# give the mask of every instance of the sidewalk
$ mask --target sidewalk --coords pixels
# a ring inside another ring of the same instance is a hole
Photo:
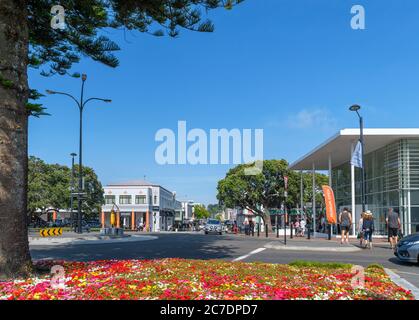
[[[292,239],[288,235],[286,239],[286,245],[285,243],[284,234],[277,239],[276,234],[269,234],[267,238],[265,234],[262,234],[258,238],[257,235],[253,236],[247,236],[243,234],[236,234],[238,235],[231,234],[238,237],[250,239],[271,241],[263,246],[266,248],[271,249],[282,250],[295,251],[334,252],[355,252],[362,251],[361,247],[356,246],[360,242],[357,240],[351,239],[349,244],[340,244],[340,240],[335,237],[330,240],[326,238],[322,237],[318,237],[314,238],[312,234],[311,239],[307,239],[307,237],[295,237],[295,235]]]

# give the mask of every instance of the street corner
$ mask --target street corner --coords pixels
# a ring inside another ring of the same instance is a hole
[[[93,236],[68,237],[56,238],[47,238],[33,237],[29,237],[29,246],[53,246],[80,245],[93,245],[104,244],[121,243],[136,242],[157,240],[159,236],[149,235],[131,235],[120,237],[112,237],[106,236],[97,235]]]

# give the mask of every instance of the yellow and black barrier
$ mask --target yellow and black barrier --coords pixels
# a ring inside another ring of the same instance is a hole
[[[43,237],[60,236],[63,234],[63,229],[61,228],[47,228],[45,229],[41,229],[40,232],[40,236]]]

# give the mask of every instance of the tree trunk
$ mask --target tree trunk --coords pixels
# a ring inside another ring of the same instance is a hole
[[[31,270],[32,265],[29,250],[27,227],[27,172],[28,160],[27,141],[28,119],[26,108],[28,97],[27,67],[28,63],[28,39],[27,16],[27,2],[22,0],[0,0],[0,7],[0,278],[10,278],[27,276]]]
[[[265,227],[267,224],[268,230],[268,232],[272,232],[272,227],[271,218],[269,210],[267,210],[265,209],[263,213],[263,217],[262,215],[264,221]]]

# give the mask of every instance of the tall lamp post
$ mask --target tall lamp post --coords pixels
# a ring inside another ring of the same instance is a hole
[[[365,191],[365,169],[364,154],[365,150],[364,145],[364,136],[363,132],[364,128],[364,123],[363,118],[360,114],[359,111],[362,107],[358,105],[353,105],[348,109],[353,112],[354,112],[358,115],[360,124],[360,140],[362,152],[362,165],[361,169],[362,179],[361,193],[362,205],[362,212],[365,212],[366,206]],[[355,210],[355,208],[352,209]]]
[[[64,95],[69,97],[75,101],[79,109],[79,116],[80,114],[79,121],[79,184],[78,191],[77,195],[78,199],[77,233],[82,233],[82,193],[83,189],[82,170],[82,135],[83,121],[82,123],[83,115],[83,111],[87,103],[93,100],[99,100],[108,103],[112,102],[110,99],[94,98],[90,98],[84,101],[84,86],[87,79],[87,75],[83,73],[82,78],[82,82],[80,100],[78,101],[75,97],[68,93],[49,90],[45,90],[49,94],[57,94]]]
[[[74,222],[73,205],[74,187],[74,181],[75,169],[74,165],[75,161],[75,157],[78,155],[75,153],[71,153],[70,155],[72,158],[71,176],[71,196],[70,200],[71,216],[72,222],[74,225],[75,226]]]

